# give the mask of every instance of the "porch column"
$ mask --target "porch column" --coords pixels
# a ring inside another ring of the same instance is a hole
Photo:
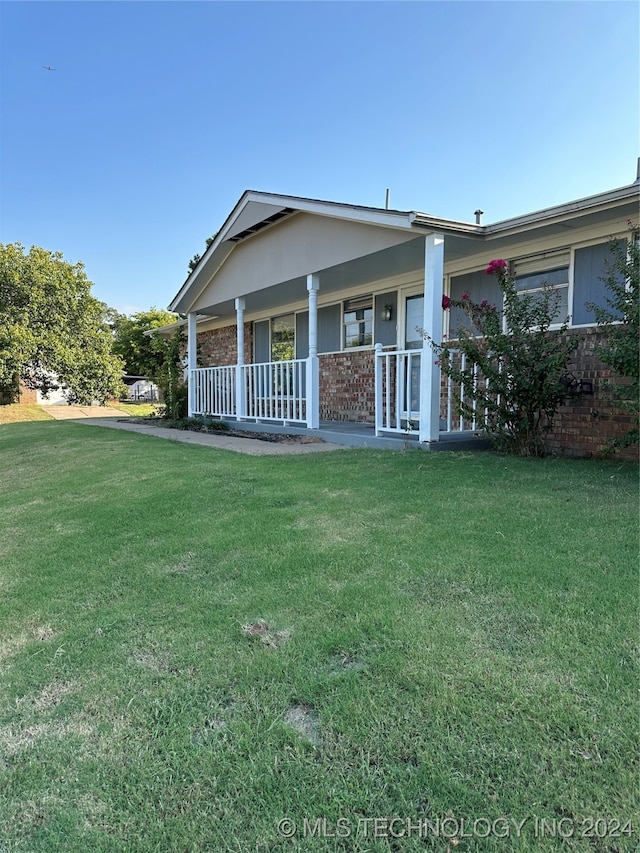
[[[306,368],[306,412],[307,428],[314,429],[319,429],[319,361],[317,351],[318,347],[317,334],[317,302],[319,286],[319,276],[311,273],[307,278],[307,284],[309,307],[309,330],[308,353]]]
[[[442,343],[442,303],[444,256],[444,234],[430,234],[425,239],[424,317],[423,322],[423,330],[436,343]],[[427,339],[423,338],[422,363],[420,374],[421,385],[420,390],[420,423],[419,438],[420,442],[439,440],[440,401],[440,368],[435,363],[437,359]]]
[[[237,360],[235,378],[236,416],[237,420],[243,419],[245,415],[244,371],[242,369],[244,362],[244,318],[245,302],[244,298],[240,297],[235,299],[235,304],[237,328]]]
[[[187,318],[187,357],[188,379],[188,416],[192,417],[196,409],[196,381],[194,372],[197,367],[197,344],[196,313],[188,313]]]

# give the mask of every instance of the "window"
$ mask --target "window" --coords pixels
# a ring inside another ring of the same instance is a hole
[[[349,300],[344,303],[344,347],[349,348],[367,346],[371,346],[373,342],[373,301],[371,296],[367,296]]]
[[[291,314],[271,319],[271,361],[282,361],[293,360],[295,357],[294,345],[295,335],[295,319],[293,314]]]
[[[545,288],[556,292],[558,299],[558,305],[554,321],[558,325],[564,323],[569,314],[569,267],[567,256],[566,264],[560,265],[541,271],[539,265],[536,270],[536,260],[529,260],[516,263],[516,290],[522,294],[541,294]]]

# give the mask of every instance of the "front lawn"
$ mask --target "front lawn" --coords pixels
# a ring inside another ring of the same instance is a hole
[[[6,405],[0,405],[0,425],[5,424],[48,420],[52,420],[51,416],[42,406],[34,404],[8,404]]]
[[[522,460],[487,454],[359,450],[291,457],[252,457],[85,425],[56,422],[8,425],[0,433],[3,485],[0,500],[0,850],[38,851],[346,851],[629,851],[638,847],[637,563],[637,467],[609,461]]]

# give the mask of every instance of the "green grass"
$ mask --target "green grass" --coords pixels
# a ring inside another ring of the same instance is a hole
[[[423,851],[631,851],[638,845],[637,562],[637,467],[607,461],[521,460],[490,454],[351,451],[303,456],[256,458],[105,429],[61,422],[8,426],[0,432],[3,484],[0,506],[0,845],[2,851]],[[285,840],[277,825],[285,817],[296,822],[294,838]],[[389,825],[363,820],[399,818],[389,838]],[[572,838],[548,837],[554,825]],[[487,838],[485,821],[498,821]]]
[[[42,406],[34,404],[8,404],[6,405],[0,405],[0,425],[14,423],[37,421],[52,420],[52,418]]]
[[[109,404],[113,408],[115,408],[132,416],[139,417],[156,414],[158,409],[163,405],[158,403],[136,402],[123,402],[119,401]]]

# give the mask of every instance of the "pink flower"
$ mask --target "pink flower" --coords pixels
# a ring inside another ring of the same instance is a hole
[[[502,259],[495,259],[490,262],[485,271],[486,274],[489,275],[505,273],[508,267],[508,265],[506,261]]]
[[[465,291],[461,296],[461,301],[469,301],[471,298],[470,293]]]
[[[443,294],[442,299],[442,306],[443,310],[448,310],[450,307],[451,301],[450,297],[445,294]]]
[[[439,360],[436,360],[434,363],[434,365],[438,366],[440,364]]]

